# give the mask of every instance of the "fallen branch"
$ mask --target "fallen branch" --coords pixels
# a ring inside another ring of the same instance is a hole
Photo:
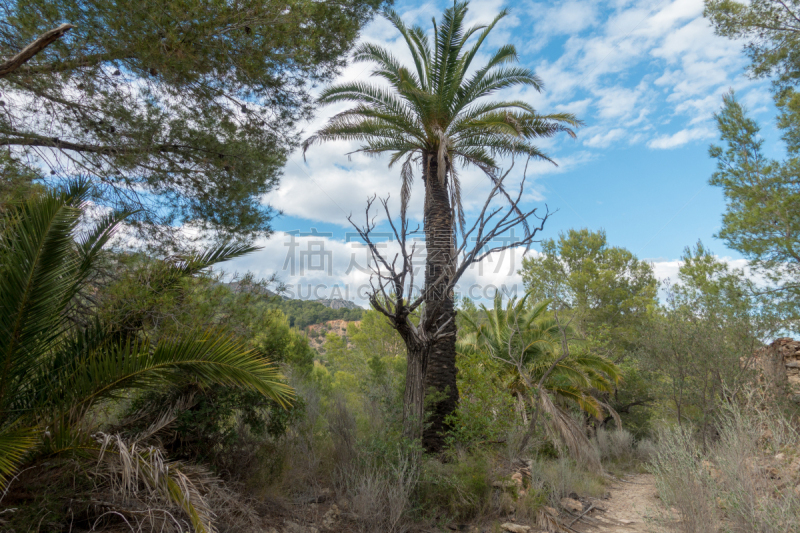
[[[568,527],[570,527],[576,523],[574,522],[576,522],[582,518],[592,510],[596,506],[592,503],[582,514],[577,517],[570,523]]]

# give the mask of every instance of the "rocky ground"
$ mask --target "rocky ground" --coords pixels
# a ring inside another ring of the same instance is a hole
[[[666,533],[665,529],[655,524],[655,517],[664,516],[664,506],[658,498],[653,476],[649,474],[636,474],[619,479],[613,477],[604,498],[566,498],[562,500],[560,509],[545,508],[545,516],[557,516],[563,531],[577,533]],[[342,506],[334,501],[332,494],[324,493],[314,501],[275,513],[265,526],[264,533],[339,533],[360,531],[358,524]],[[508,533],[536,533],[546,531],[542,527],[517,521],[502,522],[483,526],[459,524],[452,524],[443,529],[423,525],[411,530],[417,533],[443,533],[451,531],[466,531],[470,533],[493,533],[499,530]]]
[[[638,474],[613,481],[609,489],[609,493],[606,498],[595,502],[595,508],[572,526],[576,531],[585,532],[622,533],[661,533],[665,530],[657,526],[654,519],[664,514],[664,507],[658,498],[653,476],[649,474]]]

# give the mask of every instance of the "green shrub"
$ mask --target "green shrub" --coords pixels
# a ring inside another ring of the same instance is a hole
[[[435,459],[430,459],[423,464],[415,497],[416,506],[424,516],[444,516],[449,519],[465,521],[478,516],[489,507],[492,488],[488,461],[482,455],[472,455],[459,462],[442,463]]]

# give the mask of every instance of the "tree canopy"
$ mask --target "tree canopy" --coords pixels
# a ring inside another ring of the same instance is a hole
[[[449,182],[450,201],[464,229],[457,166],[476,166],[492,177],[498,168],[498,157],[515,156],[552,160],[532,142],[536,139],[552,137],[563,132],[575,137],[573,129],[582,124],[572,113],[541,114],[529,104],[520,100],[487,100],[504,88],[527,86],[541,92],[544,84],[530,69],[512,65],[518,61],[516,48],[508,43],[490,54],[485,64],[473,64],[480,56],[481,47],[497,24],[508,14],[502,10],[491,23],[465,27],[468,10],[468,2],[456,2],[444,12],[440,25],[435,22],[432,42],[421,26],[407,26],[397,12],[387,10],[386,17],[401,35],[413,59],[413,67],[403,66],[391,50],[368,43],[359,46],[353,55],[356,61],[374,63],[373,76],[387,81],[392,89],[357,81],[327,87],[320,96],[320,103],[353,102],[357,106],[334,116],[324,128],[304,142],[305,149],[315,143],[338,140],[358,141],[363,144],[355,151],[373,155],[391,153],[390,167],[401,161],[401,198],[404,212],[411,188],[415,163],[422,168],[426,177],[431,157],[436,161],[436,174],[443,187]]]
[[[309,85],[330,79],[342,65],[361,28],[379,5],[381,0],[347,0],[323,3],[311,0],[217,2],[213,0],[117,0],[106,2],[78,2],[74,0],[1,0],[0,48],[16,53],[41,34],[65,22],[75,27],[1,80],[0,145],[9,149],[2,161],[2,175],[17,176],[31,171],[49,179],[86,174],[95,182],[98,199],[117,208],[141,208],[139,220],[157,223],[163,228],[186,223],[244,236],[268,233],[274,209],[261,203],[263,195],[275,187],[289,151],[296,145],[296,121],[308,117],[313,105],[308,94]]]
[[[705,16],[710,19],[718,34],[734,39],[747,39],[746,51],[751,60],[751,73],[757,77],[776,76],[779,85],[788,86],[795,85],[800,77],[800,3],[794,0],[752,0],[746,3],[733,0],[705,0]]]
[[[744,106],[730,93],[724,99],[723,109],[715,116],[724,146],[712,145],[709,154],[717,160],[717,170],[710,179],[711,184],[721,187],[728,201],[719,236],[730,247],[742,253],[774,283],[784,301],[784,310],[791,317],[798,317],[795,308],[800,292],[800,161],[798,155],[800,132],[800,98],[778,98],[779,108],[782,112],[777,125],[783,130],[788,156],[783,162],[765,157],[759,125],[749,116]]]
[[[542,254],[524,259],[521,272],[526,290],[531,292],[533,300],[552,299],[557,308],[569,310],[578,314],[576,323],[581,331],[586,332],[591,329],[593,335],[610,341],[612,349],[627,349],[636,336],[638,326],[645,320],[648,309],[656,304],[657,283],[651,264],[640,260],[632,253],[624,248],[609,246],[604,230],[595,232],[587,229],[571,229],[566,233],[561,233],[557,239],[544,240],[541,246]]]

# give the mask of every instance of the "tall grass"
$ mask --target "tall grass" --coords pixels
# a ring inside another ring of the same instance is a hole
[[[716,423],[717,438],[705,451],[688,429],[668,429],[661,432],[656,453],[651,466],[661,498],[668,507],[674,507],[680,515],[680,521],[666,520],[674,530],[689,533],[721,531],[735,533],[761,533],[800,532],[800,496],[795,488],[800,482],[788,466],[800,448],[800,435],[782,413],[756,392],[741,402],[725,404]]]

